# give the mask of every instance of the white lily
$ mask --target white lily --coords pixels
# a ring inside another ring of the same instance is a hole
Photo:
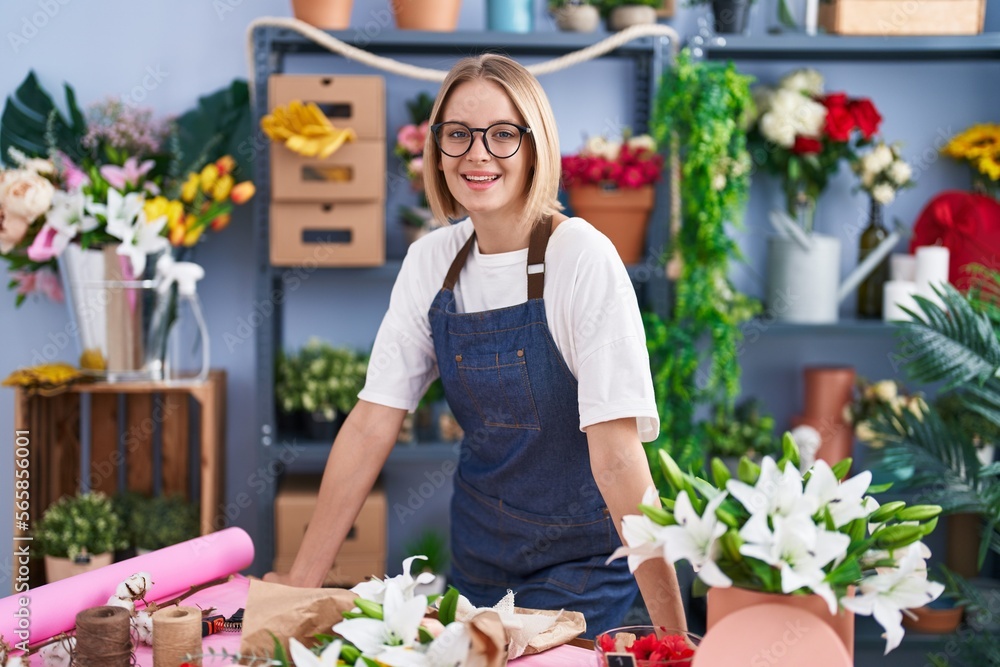
[[[290,654],[295,667],[336,667],[343,643],[341,640],[333,640],[318,656],[293,637],[289,641]]]
[[[800,472],[793,465],[787,464],[783,471],[778,469],[776,462],[770,457],[763,457],[760,474],[755,485],[751,486],[737,479],[730,479],[726,486],[727,491],[740,502],[751,515],[762,513],[769,517],[778,516],[791,516],[799,514],[812,515],[816,512],[815,498],[804,496]]]
[[[828,463],[818,459],[813,466],[810,478],[805,487],[805,495],[811,498],[810,505],[815,504],[818,512],[827,507],[833,519],[835,527],[839,528],[854,520],[868,515],[864,495],[871,483],[872,477],[871,471],[866,470],[843,482],[839,482]]]
[[[804,587],[821,596],[827,603],[832,615],[836,613],[837,601],[831,587],[825,580],[826,574],[822,568],[845,555],[850,544],[850,537],[841,533],[821,530],[804,514],[792,517],[775,517],[773,533],[768,527],[766,518],[760,513],[751,517],[739,533],[745,542],[740,549],[740,554],[760,560],[781,570],[782,592],[789,593]]]
[[[872,615],[885,631],[886,643],[885,655],[897,647],[904,636],[902,625],[902,610],[926,605],[941,595],[944,589],[942,584],[928,580],[926,562],[924,556],[927,551],[926,546],[918,542],[907,548],[897,567],[887,572],[868,577],[860,582],[856,597],[846,597],[840,601],[844,607],[860,615]]]
[[[464,664],[468,656],[471,644],[471,636],[466,625],[460,622],[454,622],[445,627],[443,632],[426,647],[426,652],[422,652],[416,648],[397,646],[388,648],[378,655],[378,661],[390,667],[457,667]]]
[[[624,556],[628,557],[628,564],[630,572],[634,572],[644,561],[653,559],[666,558],[666,538],[665,527],[658,524],[645,515],[627,515],[622,518],[622,532],[626,544],[616,549],[608,559],[607,563]],[[658,494],[655,486],[651,485],[644,493],[642,500],[643,505],[655,506],[658,501]]]
[[[726,525],[720,522],[715,512],[728,495],[721,492],[709,501],[702,516],[695,511],[686,492],[682,491],[677,496],[674,508],[674,516],[678,525],[664,527],[667,559],[672,563],[683,559],[689,561],[701,580],[707,585],[717,587],[729,587],[732,581],[718,566],[717,561],[721,546],[717,540],[727,531]]]
[[[106,231],[111,235],[121,240],[117,253],[130,259],[134,277],[142,276],[146,263],[146,255],[169,249],[169,240],[160,234],[167,221],[166,216],[161,216],[153,220],[147,220],[143,211],[144,199],[142,193],[131,193],[124,195],[111,187],[108,191],[107,204],[89,203],[86,210],[94,215],[103,215],[107,219]]]
[[[417,555],[405,559],[402,565],[403,571],[401,575],[383,580],[374,577],[369,581],[360,583],[349,590],[362,598],[379,603],[384,604],[386,588],[389,582],[393,582],[402,592],[405,599],[412,599],[417,585],[430,583],[434,581],[435,575],[429,572],[422,572],[414,578],[411,574],[412,563],[416,560],[427,560],[427,556]]]
[[[353,644],[366,656],[375,659],[386,649],[393,646],[412,647],[416,641],[419,626],[427,609],[427,597],[423,595],[416,595],[409,599],[405,598],[402,588],[394,580],[388,580],[384,591],[383,620],[368,618],[359,618],[344,620],[334,626],[333,630],[347,641]]]
[[[91,201],[90,195],[85,195],[79,190],[69,193],[57,189],[53,194],[51,208],[47,213],[44,227],[52,229],[54,233],[51,243],[54,257],[60,255],[74,238],[80,233],[92,231],[98,227],[99,221],[92,215],[88,215],[87,206]]]

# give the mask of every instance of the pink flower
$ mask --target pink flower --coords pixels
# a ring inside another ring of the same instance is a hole
[[[18,295],[27,296],[36,292],[45,296],[54,302],[60,303],[65,299],[61,283],[57,275],[48,268],[42,268],[33,272],[24,270],[15,272],[12,277],[17,284],[16,290]]]
[[[146,160],[140,165],[136,157],[131,157],[126,160],[124,166],[120,167],[113,165],[105,165],[100,168],[100,174],[108,182],[110,186],[122,191],[128,186],[134,186],[138,185],[139,180],[152,169],[155,163],[151,160]]]
[[[58,161],[61,166],[61,176],[67,190],[71,192],[76,190],[85,185],[89,184],[89,179],[84,171],[79,168],[68,156],[61,152],[57,152],[58,157]]]
[[[60,238],[61,236],[55,228],[47,224],[45,224],[37,235],[27,251],[28,258],[36,262],[45,262],[59,256],[68,242],[68,236],[64,241]]]
[[[420,127],[412,124],[408,124],[400,129],[397,135],[397,144],[410,154],[415,156],[422,155],[423,150],[427,133],[426,123],[422,123]]]

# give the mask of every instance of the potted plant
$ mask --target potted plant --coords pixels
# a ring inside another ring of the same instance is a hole
[[[324,30],[344,30],[348,28],[350,23],[353,0],[292,0],[293,15],[298,19]]]
[[[753,460],[758,460],[761,456],[773,454],[778,450],[778,444],[774,434],[774,420],[772,416],[763,413],[763,404],[758,398],[748,398],[733,407],[725,403],[716,403],[712,410],[712,418],[701,425],[704,430],[704,439],[708,444],[708,456],[721,458],[734,475],[741,458],[745,456]]]
[[[633,25],[654,24],[657,19],[657,10],[662,6],[662,0],[599,0],[601,14],[607,21],[609,31],[622,30]]]
[[[650,128],[659,145],[668,146],[680,170],[680,196],[671,212],[668,275],[674,282],[675,299],[668,312],[645,314],[646,333],[661,428],[658,438],[647,446],[655,479],[662,484],[656,452],[664,448],[685,467],[699,466],[709,445],[696,421],[698,406],[733,402],[740,393],[739,353],[742,343],[741,326],[759,309],[757,302],[736,290],[729,278],[731,262],[740,258],[739,250],[728,231],[730,225],[740,223],[749,190],[750,159],[746,146],[746,129],[752,107],[749,78],[738,73],[732,63],[694,62],[686,49],[663,75]]]
[[[416,594],[434,595],[443,593],[447,587],[446,573],[448,568],[449,556],[447,541],[441,533],[432,529],[425,529],[419,537],[406,545],[405,552],[408,557],[418,557],[413,563],[413,570],[434,575],[434,581],[419,584],[415,590]]]
[[[307,416],[307,430],[310,437],[317,440],[332,442],[342,421],[357,402],[357,396],[364,384],[367,371],[367,356],[348,348],[335,347],[314,337],[296,354],[284,354],[280,357],[275,389],[280,409],[285,412],[303,411]]]
[[[548,0],[548,9],[556,22],[557,27],[562,31],[579,32],[595,32],[600,22],[600,14],[596,0]]]
[[[200,533],[198,506],[177,495],[161,495],[148,498],[140,495],[132,505],[129,523],[130,539],[140,555],[198,537]]]
[[[749,25],[750,10],[755,0],[687,0],[690,5],[706,4],[711,6],[714,29],[717,34],[741,34],[745,33]]]
[[[34,544],[45,559],[46,577],[49,583],[110,564],[115,550],[127,546],[121,521],[110,499],[100,492],[89,492],[71,497],[65,495],[46,509],[34,532]]]
[[[569,195],[569,204],[575,214],[585,219],[612,240],[622,259],[627,265],[641,262],[645,246],[646,231],[655,196],[653,185],[660,177],[664,158],[658,153],[656,141],[649,135],[631,136],[627,130],[620,139],[610,140],[602,136],[591,137],[579,153],[562,157],[563,183]]]
[[[423,153],[429,129],[428,124],[434,101],[428,94],[422,92],[414,99],[406,103],[411,122],[398,129],[394,153],[399,159],[403,168],[405,180],[409,183],[411,190],[419,195],[417,206],[402,206],[401,211],[401,220],[407,240],[409,244],[439,226],[428,206],[424,186]]]
[[[391,0],[390,4],[398,29],[405,29],[444,32],[453,32],[457,26],[461,5],[461,0]]]
[[[668,487],[661,508],[656,488],[649,489],[640,508],[644,514],[623,517],[623,532],[627,544],[614,552],[613,557],[628,556],[633,571],[646,559],[663,557],[671,562],[688,560],[708,594],[709,626],[702,648],[712,639],[712,624],[734,610],[759,604],[791,604],[822,616],[845,643],[845,649],[853,654],[853,616],[837,613],[840,608],[856,614],[873,615],[886,631],[886,652],[893,650],[903,638],[902,610],[938,598],[944,585],[927,580],[926,559],[930,555],[921,540],[934,530],[941,507],[933,505],[908,505],[902,501],[881,505],[870,495],[886,489],[872,486],[869,470],[847,479],[850,458],[831,466],[819,459],[806,474],[799,473],[799,453],[791,435],[783,438],[781,459],[765,456],[759,466],[744,456],[734,478],[718,458],[711,462],[711,475],[684,473],[666,452],[660,452],[660,462]],[[746,622],[766,624],[766,619],[743,616]]]

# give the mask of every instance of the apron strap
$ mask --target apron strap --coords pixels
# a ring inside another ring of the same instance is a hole
[[[544,279],[544,259],[553,221],[549,215],[533,227],[529,242],[527,266],[528,299],[539,299],[543,297]],[[454,290],[460,273],[465,264],[476,237],[474,230],[470,237],[457,254],[450,267],[444,281],[442,289]]]
[[[529,243],[527,266],[528,300],[543,298],[544,278],[544,258],[551,231],[552,223],[552,216],[548,216],[533,227]]]

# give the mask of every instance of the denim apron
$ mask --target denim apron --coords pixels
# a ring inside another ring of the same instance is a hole
[[[606,566],[605,560],[621,543],[592,473],[586,435],[579,430],[578,384],[557,348],[548,328],[543,298],[545,250],[551,230],[551,219],[535,226],[530,239],[527,275],[528,302],[514,306],[476,313],[457,313],[453,290],[476,237],[474,232],[456,257],[428,312],[444,393],[464,433],[451,503],[452,583],[477,606],[493,606],[512,588],[517,607],[576,610],[587,616],[587,637],[620,625],[636,596],[637,587],[624,558]]]

